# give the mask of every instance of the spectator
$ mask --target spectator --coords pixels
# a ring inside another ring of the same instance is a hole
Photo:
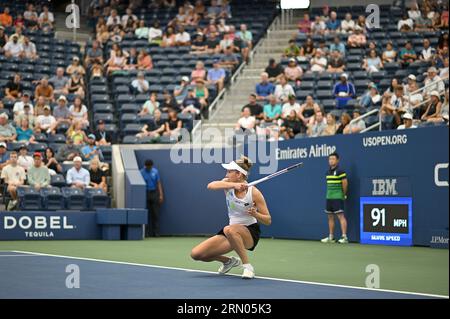
[[[218,59],[213,60],[213,68],[209,69],[207,75],[208,85],[215,85],[217,88],[219,93],[224,87],[224,83],[226,75],[226,73],[224,69],[220,67],[220,64]]]
[[[241,130],[245,133],[247,132],[254,133],[255,128],[256,124],[256,120],[254,116],[251,115],[251,111],[248,107],[244,107],[242,113],[242,115],[238,121],[235,126],[235,131],[237,131]]]
[[[187,76],[182,76],[180,85],[176,86],[175,86],[173,94],[178,104],[181,104],[184,100],[186,97],[188,93],[188,89],[189,79]]]
[[[420,120],[430,122],[435,122],[442,121],[442,116],[441,112],[442,108],[442,104],[440,100],[440,95],[438,91],[433,91],[429,94],[430,96],[430,102],[429,102],[423,115],[422,114]]]
[[[229,32],[228,32],[223,35],[223,39],[219,42],[220,52],[224,52],[226,49],[226,48],[230,46],[233,47],[233,35]],[[233,50],[238,50],[238,48],[233,48]]]
[[[211,54],[216,54],[220,52],[220,42],[217,38],[215,33],[211,33],[207,39],[206,44],[207,48],[206,53]]]
[[[35,139],[33,135],[33,131],[30,127],[29,123],[27,119],[23,118],[21,121],[20,126],[16,127],[17,139],[18,142],[35,143]]]
[[[368,86],[368,90],[365,94],[361,96],[359,101],[359,105],[366,108],[370,107],[379,106],[381,102],[382,98],[380,94],[379,93],[377,85],[375,83],[371,82]]]
[[[176,36],[172,27],[168,27],[166,33],[164,33],[161,44],[161,47],[171,47],[176,45],[176,42],[175,38]]]
[[[178,32],[175,37],[175,44],[178,46],[187,46],[191,45],[191,38],[189,34],[189,33],[186,32],[183,26],[181,26],[180,28],[179,26]]]
[[[87,107],[82,103],[82,99],[81,98],[77,96],[74,100],[73,104],[69,107],[69,110],[71,114],[71,118],[72,122],[79,121],[84,128],[89,126],[88,114]]]
[[[87,52],[84,63],[85,67],[88,68],[94,63],[96,63],[103,64],[104,60],[103,59],[103,51],[100,46],[100,42],[96,40],[95,39],[92,43],[92,47],[87,50]]]
[[[148,36],[148,40],[150,44],[155,44],[160,45],[162,41],[162,36],[163,34],[159,21],[154,21],[153,26],[148,29],[146,28],[145,27],[145,22],[141,21],[143,22],[140,22],[140,28],[144,28],[143,33],[142,31],[142,36],[139,35],[138,29],[136,29],[136,35],[140,38],[147,38]],[[145,30],[146,29],[149,31],[145,32]]]
[[[124,70],[126,66],[127,59],[124,54],[122,50],[118,50],[106,63],[108,76],[109,74],[110,76],[113,72],[118,71]]]
[[[5,34],[4,29],[5,31],[4,27],[0,25],[0,54],[4,54],[4,47],[8,41],[8,36]]]
[[[161,117],[162,112],[158,109],[155,109],[153,118],[144,125],[140,133],[136,134],[136,137],[140,138],[145,137],[150,137],[156,139],[154,140],[158,140],[160,136],[164,133],[165,129],[165,122]]]
[[[71,124],[71,113],[68,107],[67,106],[67,101],[66,96],[62,95],[58,98],[57,103],[58,103],[56,107],[55,107],[53,111],[53,115],[56,121],[52,127],[49,129],[52,131],[56,131],[56,128],[61,124]]]
[[[112,9],[111,12],[110,16],[107,18],[106,23],[107,26],[110,31],[113,30],[114,27],[120,25],[121,21],[116,9]]]
[[[48,168],[50,175],[52,175],[61,174],[63,171],[62,167],[58,162],[55,157],[55,153],[53,149],[49,147],[45,150],[45,156],[43,160],[44,165]]]
[[[137,22],[138,20],[137,16],[133,14],[131,7],[126,9],[126,14],[121,17],[121,22],[123,27],[125,27],[130,19],[132,21],[134,22]]]
[[[21,125],[22,120],[26,119],[28,121],[29,125],[30,128],[33,129],[35,124],[35,117],[33,113],[30,108],[30,104],[25,104],[23,108],[23,112],[19,113],[19,115],[15,116],[14,120],[16,127]]]
[[[297,45],[295,41],[296,40],[291,39],[290,41],[289,39],[289,45],[284,51],[283,57],[293,58],[295,59],[300,56],[301,51],[299,47]]]
[[[269,103],[264,106],[264,121],[268,123],[272,122],[276,122],[277,120],[281,118],[282,113],[282,109],[280,104],[278,104],[278,102],[277,98],[273,95],[272,94],[269,98]]]
[[[351,47],[357,48],[358,47],[364,47],[366,44],[366,37],[362,31],[362,28],[358,26],[356,26],[353,33],[348,37],[348,46]]]
[[[44,107],[48,105],[46,102],[45,98],[42,96],[38,98],[34,107],[34,114],[36,117],[44,114]]]
[[[417,59],[417,56],[414,49],[413,50],[412,44],[409,40],[407,43],[406,41],[405,47],[400,50],[399,56],[400,64],[402,68],[406,68]]]
[[[280,63],[276,63],[275,59],[271,58],[269,61],[269,65],[266,67],[265,71],[268,75],[268,81],[272,82],[270,83],[277,82],[280,78],[280,77],[284,75],[284,70]]]
[[[400,86],[400,81],[397,79],[392,77],[390,85],[383,94],[383,98],[384,97],[388,96],[389,98],[394,94],[395,90],[395,89],[399,84]]]
[[[439,76],[441,79],[449,76],[449,57],[445,57],[443,61],[443,66],[440,70]]]
[[[160,104],[157,100],[157,96],[156,92],[152,92],[150,95],[150,98],[143,104],[142,109],[138,114],[138,116],[143,116],[149,114],[149,115],[153,115],[154,111],[159,108]]]
[[[28,155],[28,149],[27,145],[21,145],[19,149],[18,164],[26,171],[33,165],[33,161],[34,162],[32,157]]]
[[[316,52],[316,48],[314,47],[314,43],[311,37],[308,37],[303,45],[302,45],[300,53],[300,60],[305,60],[310,59],[314,56]]]
[[[351,118],[349,114],[344,112],[341,116],[340,120],[340,124],[337,129],[336,132],[336,134],[344,134],[344,130],[345,131],[349,129],[346,129],[349,124],[351,120]]]
[[[328,61],[328,67],[327,71],[331,73],[340,73],[344,72],[345,67],[345,63],[338,50],[333,50],[335,51],[332,51]]]
[[[316,103],[311,95],[306,96],[305,104],[304,102],[300,107],[299,114],[299,118],[301,119],[305,126],[313,120],[313,116],[308,116],[308,114],[312,114],[312,115],[319,110],[321,110],[320,106]]]
[[[241,111],[242,113],[244,109],[244,108],[248,108],[250,111],[250,115],[254,117],[256,121],[256,125],[258,125],[260,121],[264,119],[264,112],[263,107],[259,104],[257,102],[257,98],[256,94],[252,93],[249,97],[249,103],[244,106]]]
[[[220,59],[220,63],[221,67],[230,71],[233,71],[238,64],[239,64],[239,60],[233,52],[231,47],[227,47],[224,54]]]
[[[407,12],[408,17],[414,21],[421,17],[421,10],[420,12],[419,7],[417,3],[417,2],[414,1],[410,3],[410,7],[408,11]]]
[[[423,14],[415,20],[415,26],[414,31],[418,32],[429,31],[433,31],[433,22],[431,18],[427,16],[426,12],[423,12]]]
[[[56,75],[55,75],[49,79],[49,83],[52,85],[53,89],[53,94],[56,95],[66,95],[69,93],[68,90],[69,78],[65,76],[64,75],[64,68],[60,67],[59,66],[56,70]]]
[[[327,124],[325,128],[322,132],[322,136],[328,136],[335,135],[338,128],[338,126],[336,122],[336,119],[334,115],[330,113],[329,112],[326,116],[326,120]]]
[[[311,34],[316,35],[324,35],[326,29],[326,25],[324,21],[322,20],[320,16],[315,16],[315,20],[311,23]]]
[[[153,67],[153,62],[151,57],[145,49],[141,49],[137,58],[137,69],[140,70],[151,70]]]
[[[98,158],[94,158],[90,161],[89,174],[90,178],[90,182],[89,186],[96,189],[102,189],[106,194],[107,192],[107,186],[105,173],[100,167],[100,162]]]
[[[202,79],[203,81],[206,77],[206,70],[202,61],[197,61],[195,68],[191,73],[191,80],[192,78],[191,84],[195,84],[197,80]]]
[[[342,33],[352,33],[355,29],[356,25],[354,21],[352,20],[352,16],[350,13],[346,13],[345,16],[345,18],[341,23],[340,29]]]
[[[14,21],[14,27],[18,27],[23,28],[25,27],[25,19],[24,19],[22,14],[18,13],[15,20]]]
[[[58,162],[71,161],[77,156],[80,156],[81,154],[79,147],[79,146],[74,144],[73,140],[71,135],[68,135],[66,139],[66,144],[59,148],[57,153],[56,155],[56,159]]]
[[[363,119],[355,120],[362,115],[358,109],[355,109],[353,112],[353,121],[350,121],[349,125],[344,129],[344,134],[352,134],[359,133],[366,128],[366,125]]]
[[[337,19],[337,14],[335,11],[331,11],[330,16],[330,17],[326,23],[326,29],[330,32],[336,32],[340,31],[340,29],[341,21]]]
[[[314,121],[308,125],[308,129],[307,132],[308,136],[313,137],[322,136],[323,132],[327,126],[327,122],[323,115],[323,111],[319,110],[315,112],[314,117]]]
[[[54,95],[53,97],[54,92],[52,86],[49,85],[47,76],[44,76],[40,81],[38,85],[36,86],[34,96],[34,97],[36,101],[39,97],[43,97],[45,99],[46,103],[49,103],[54,101]]]
[[[33,109],[33,106],[30,100],[30,96],[29,92],[24,92],[22,95],[21,100],[16,102],[14,105],[13,110],[14,116],[15,118],[20,115],[24,113],[24,106],[28,104],[31,111],[32,113]]]
[[[300,81],[303,74],[303,70],[302,69],[297,63],[295,58],[290,58],[287,66],[284,71],[284,74],[288,81],[292,81],[296,82],[297,86],[300,84]]]
[[[0,14],[0,25],[4,27],[11,27],[13,23],[13,19],[11,15],[10,16],[10,11],[9,7],[4,7],[3,12],[4,13]]]
[[[50,130],[56,126],[56,119],[51,115],[51,111],[50,106],[46,105],[44,108],[44,114],[42,115],[37,116],[35,126],[35,131],[39,133],[44,132],[48,134],[55,134],[55,131]]]
[[[103,74],[104,70],[103,69],[103,65],[98,63],[94,62],[91,68],[91,80],[96,78],[103,79]]]
[[[417,128],[417,126],[413,125],[413,116],[409,113],[405,113],[402,115],[403,123],[397,127],[398,130],[409,129]]]
[[[397,85],[394,90],[394,94],[391,97],[387,96],[383,99],[382,106],[380,110],[382,118],[385,122],[390,120],[389,116],[393,116],[397,127],[401,121],[401,115],[408,110],[408,105],[407,101],[404,97],[403,86],[401,85]]]
[[[166,89],[164,89],[162,93],[163,97],[162,102],[160,106],[160,110],[165,113],[169,111],[170,109],[174,109],[178,114],[179,110],[180,112],[178,104],[173,95]]]
[[[3,168],[10,163],[10,156],[7,151],[7,144],[4,142],[0,142],[0,173]]]
[[[292,87],[288,82],[286,77],[284,76],[283,75],[280,79],[280,83],[275,87],[274,96],[276,100],[281,102],[285,102],[288,100],[288,96],[291,95],[295,95],[295,93]]]
[[[403,14],[402,19],[399,20],[397,24],[397,27],[398,31],[403,32],[407,32],[412,31],[414,27],[414,23],[412,19],[408,17],[408,15],[407,14]],[[420,17],[417,18],[420,19]]]
[[[13,210],[15,206],[16,206],[18,202],[17,191],[17,187],[23,185],[26,178],[26,174],[24,169],[18,164],[18,156],[16,151],[11,152],[9,157],[8,164],[3,167],[1,173],[1,177],[4,181],[7,186],[7,191],[11,197],[11,201],[8,203],[7,210]],[[2,148],[0,144],[0,149]]]
[[[377,54],[376,50],[370,50],[369,52],[369,56],[364,59],[363,66],[362,66],[368,73],[379,72],[382,68],[383,70],[384,66],[381,59],[380,58]]]
[[[293,109],[296,113],[300,112],[300,105],[296,102],[296,98],[295,95],[290,95],[288,98],[288,102],[282,105],[282,113],[281,117],[283,120],[287,118],[287,115],[288,117]]]
[[[264,72],[262,73],[261,74],[261,82],[256,85],[256,100],[259,101],[263,101],[267,100],[269,96],[273,94],[275,90],[275,86],[269,81],[269,77],[268,73]]]
[[[348,101],[354,98],[355,98],[356,92],[353,84],[349,82],[348,81],[348,74],[344,73],[340,75],[340,82],[336,83],[333,90],[334,97],[336,98],[336,104],[337,108],[345,108],[345,105],[346,107]]]
[[[51,12],[49,12],[49,10],[48,6],[44,5],[43,8],[43,10],[39,16],[38,20],[39,28],[44,31],[47,32],[53,29],[54,17],[53,13]]]
[[[318,49],[316,52],[315,56],[311,59],[310,63],[311,67],[310,69],[312,72],[316,72],[320,73],[325,71],[327,67],[327,60],[323,55],[322,51]]]
[[[4,55],[8,58],[13,57],[18,58],[22,58],[23,56],[23,48],[21,43],[19,43],[19,39],[17,35],[12,35],[10,39],[3,48],[4,50]]]
[[[236,33],[236,37],[237,36],[244,41],[249,49],[252,49],[252,45],[253,37],[252,32],[247,29],[247,25],[245,24],[241,24],[240,27],[240,31]]]
[[[303,124],[303,123],[298,116],[298,113],[293,109],[292,109],[282,122],[280,129],[281,134],[283,135],[286,140],[289,139],[293,138],[298,134],[303,134],[306,132],[306,128]]]
[[[89,171],[83,168],[82,165],[82,161],[81,157],[77,156],[73,159],[73,164],[74,166],[68,170],[66,177],[66,181],[69,186],[73,188],[76,188],[83,189],[89,186],[90,184],[90,176]]]
[[[94,132],[94,134],[96,138],[96,145],[99,146],[107,146],[111,145],[112,139],[112,135],[110,132],[106,131],[105,122],[102,120],[98,120],[96,129]]]
[[[427,72],[427,76],[424,82],[424,86],[431,85],[427,87],[423,93],[425,97],[431,93],[432,91],[436,91],[440,94],[442,94],[445,90],[445,85],[441,78],[437,75],[437,69],[434,67],[430,67]]]
[[[309,14],[305,13],[303,16],[303,20],[302,18],[298,23],[298,31],[299,33],[303,33],[310,34],[311,32],[311,23],[312,23],[310,19]]]
[[[81,121],[74,120],[72,125],[71,125],[67,131],[67,137],[71,137],[75,145],[82,145],[87,142],[87,137],[85,131],[83,130],[83,126]]]
[[[411,73],[408,77],[408,81],[407,85],[404,86],[404,91],[405,97],[411,109],[415,109],[419,103],[420,104],[423,100],[423,97],[421,93],[417,91],[419,88],[416,81],[416,77],[412,74]]]
[[[439,36],[437,48],[438,54],[441,55],[446,52],[447,56],[448,55],[449,41],[449,34],[448,32],[444,32]]]
[[[205,42],[202,34],[197,34],[194,36],[194,40],[192,41],[190,54],[205,54],[207,53],[207,49],[208,47]]]
[[[149,90],[149,83],[146,79],[145,81],[144,73],[141,71],[140,70],[137,74],[137,78],[132,81],[131,86],[131,90],[133,94],[144,94],[148,92]]]
[[[17,73],[6,83],[5,90],[5,98],[11,100],[15,101],[17,99],[21,97],[23,91],[23,87],[21,81],[22,78],[19,73]]]
[[[168,114],[168,119],[166,123],[165,121],[165,127],[166,125],[165,132],[162,134],[165,136],[169,136],[173,138],[177,138],[179,137],[181,133],[180,133],[182,126],[182,121],[178,118],[177,114],[174,110],[170,110]]]
[[[34,43],[30,41],[28,37],[24,37],[24,40],[22,44],[21,43],[22,49],[21,47],[22,53],[22,57],[27,59],[34,60],[38,58],[39,57],[37,54],[36,47]]]
[[[196,82],[196,87],[195,85],[194,92],[195,96],[199,101],[201,106],[201,110],[203,111],[207,109],[209,95],[209,91],[205,85],[205,81],[202,79],[198,79]]]
[[[96,157],[98,157],[100,161],[103,161],[104,159],[102,152],[100,148],[96,146],[96,136],[93,134],[89,134],[87,137],[87,145],[81,148],[81,152],[84,158],[89,161],[95,158]]]
[[[426,37],[423,41],[423,48],[420,54],[420,60],[425,61],[431,61],[434,57],[436,53],[436,51],[435,49],[431,47],[429,38],[428,40]]]
[[[76,72],[83,76],[85,75],[85,70],[81,64],[80,66],[80,60],[78,56],[74,56],[72,59],[72,64],[67,67],[66,72],[69,76]]]
[[[382,62],[385,63],[390,63],[395,62],[397,56],[397,52],[394,50],[392,42],[389,41],[386,45],[386,48],[382,55]]]
[[[341,42],[340,38],[339,36],[335,36],[332,44],[330,44],[329,51],[332,52],[336,50],[339,51],[340,55],[343,59],[344,56],[345,58],[346,52],[345,44]]]
[[[322,38],[319,42],[319,46],[316,51],[320,50],[321,51],[323,56],[326,57],[328,57],[330,53],[328,48],[327,45],[326,41],[323,39]]]
[[[37,190],[50,186],[50,174],[48,169],[46,165],[43,165],[42,160],[42,155],[38,152],[33,153],[34,164],[28,169],[27,176],[27,182],[29,185]]]
[[[11,125],[8,121],[9,116],[5,113],[1,113],[0,116],[0,142],[12,142],[16,140],[17,135],[16,130],[13,125]]]

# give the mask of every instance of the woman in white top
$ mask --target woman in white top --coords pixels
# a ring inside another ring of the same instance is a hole
[[[74,100],[73,104],[69,108],[71,120],[74,122],[77,121],[81,121],[82,125],[83,123],[83,128],[85,128],[89,126],[88,113],[87,107],[83,104],[82,105],[82,100],[80,97],[76,97]]]
[[[382,55],[382,59],[383,63],[388,63],[395,62],[397,54],[398,53],[394,50],[392,42],[388,42],[386,45],[386,48]]]
[[[289,84],[287,79],[285,75],[284,75],[280,77],[280,84],[276,85],[275,89],[274,94],[277,100],[286,103],[288,100],[289,95],[295,95],[295,92],[291,85]]]
[[[262,194],[256,187],[248,186],[247,181],[248,175],[252,164],[246,156],[239,159],[228,164],[221,164],[227,171],[226,177],[219,181],[214,181],[208,184],[208,189],[213,190],[224,190],[228,209],[229,221],[229,225],[220,230],[216,235],[204,241],[192,249],[191,256],[194,260],[198,260],[206,262],[217,261],[223,263],[219,269],[219,274],[225,274],[233,268],[242,265],[244,268],[242,278],[247,279],[253,278],[255,274],[252,264],[250,264],[246,249],[253,251],[259,240],[260,230],[258,222],[267,225],[271,225],[271,217],[264,198]],[[224,255],[234,250],[239,255],[240,259],[235,257],[228,257]]]
[[[254,116],[251,116],[251,112],[249,107],[245,107],[242,112],[242,116],[238,121],[235,127],[235,130],[240,130],[254,132],[254,129],[256,124],[256,120]]]

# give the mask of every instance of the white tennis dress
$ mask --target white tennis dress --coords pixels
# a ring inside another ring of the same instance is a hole
[[[253,186],[250,186],[247,190],[245,197],[241,199],[236,197],[234,189],[229,189],[226,193],[226,200],[228,211],[229,221],[229,225],[238,224],[248,226],[257,222],[256,218],[248,214],[248,210],[253,206],[253,202],[252,193]]]

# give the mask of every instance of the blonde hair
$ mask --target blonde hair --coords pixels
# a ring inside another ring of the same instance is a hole
[[[241,156],[241,158],[235,161],[237,165],[246,171],[249,172],[253,164],[248,157],[244,156]],[[245,177],[246,179],[246,176]]]

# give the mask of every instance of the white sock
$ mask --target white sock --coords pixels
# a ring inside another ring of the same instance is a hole
[[[248,263],[249,264],[243,264],[242,267],[251,271],[254,272],[254,269],[252,265]]]

